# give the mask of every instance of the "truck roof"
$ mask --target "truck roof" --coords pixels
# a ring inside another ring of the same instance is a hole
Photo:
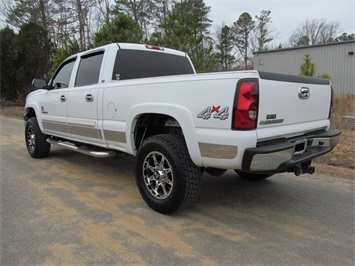
[[[116,45],[121,49],[138,50],[145,51],[149,51],[162,53],[166,53],[184,57],[188,55],[187,54],[183,52],[173,49],[158,46],[145,44],[125,43],[112,43],[110,44],[98,47],[75,54],[67,58],[68,59],[78,56],[81,56],[96,50],[98,50],[111,46]]]
[[[117,43],[120,49],[142,50],[149,50],[159,52],[169,53],[171,54],[183,56],[186,56],[186,53],[173,49],[163,47],[154,45],[144,44],[125,43]]]

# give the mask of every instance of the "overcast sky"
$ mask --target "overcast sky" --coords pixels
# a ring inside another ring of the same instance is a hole
[[[355,0],[269,0],[205,0],[206,4],[211,7],[210,17],[213,21],[213,30],[223,22],[230,26],[243,12],[247,12],[254,18],[259,15],[261,10],[271,10],[272,26],[279,37],[273,38],[276,45],[287,42],[294,29],[307,20],[318,19],[324,18],[329,22],[338,21],[341,26],[342,32],[351,33],[355,33]]]

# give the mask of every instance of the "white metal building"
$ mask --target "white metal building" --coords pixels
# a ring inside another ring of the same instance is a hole
[[[311,62],[315,63],[316,75],[328,74],[331,76],[331,80],[335,93],[338,95],[345,93],[350,93],[355,94],[355,41],[344,41],[346,42],[333,43],[320,45],[306,46],[291,48],[273,50],[254,53],[254,69],[264,71],[283,73],[288,74],[299,75],[300,71],[300,66],[304,61],[305,54],[311,54]]]

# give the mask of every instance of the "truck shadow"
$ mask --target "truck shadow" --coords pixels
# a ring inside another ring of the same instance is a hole
[[[231,170],[230,170],[220,177],[215,177],[205,173],[202,176],[200,192],[199,198],[192,209],[201,208],[216,207],[221,206],[233,209],[248,208],[268,208],[287,209],[291,207],[298,198],[303,196],[301,191],[297,190],[295,182],[287,176],[280,174],[273,176],[268,179],[254,182],[244,180]],[[48,160],[66,165],[70,165],[69,169],[76,169],[77,173],[77,177],[86,182],[88,186],[101,185],[100,182],[105,183],[112,192],[123,184],[132,188],[136,188],[135,175],[136,162],[134,157],[123,154],[116,157],[101,159],[91,157],[68,150],[55,148],[51,151],[51,155]],[[85,174],[90,171],[90,178]]]

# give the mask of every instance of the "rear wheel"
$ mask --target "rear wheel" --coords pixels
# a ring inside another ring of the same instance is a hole
[[[258,181],[263,180],[272,176],[274,174],[261,174],[249,173],[243,172],[236,170],[234,171],[242,178],[246,180],[254,181]]]
[[[190,157],[184,140],[181,136],[164,134],[152,136],[148,138],[143,142],[138,151],[137,159],[136,180],[141,196],[150,207],[156,211],[165,214],[171,213],[180,208],[184,208],[194,203],[198,196],[199,192],[201,176],[202,172],[199,167],[195,166]]]
[[[25,137],[27,149],[31,157],[36,158],[40,158],[48,156],[48,155],[50,151],[50,145],[46,140],[48,136],[42,133],[38,124],[36,117],[31,117],[26,121],[25,132]]]

